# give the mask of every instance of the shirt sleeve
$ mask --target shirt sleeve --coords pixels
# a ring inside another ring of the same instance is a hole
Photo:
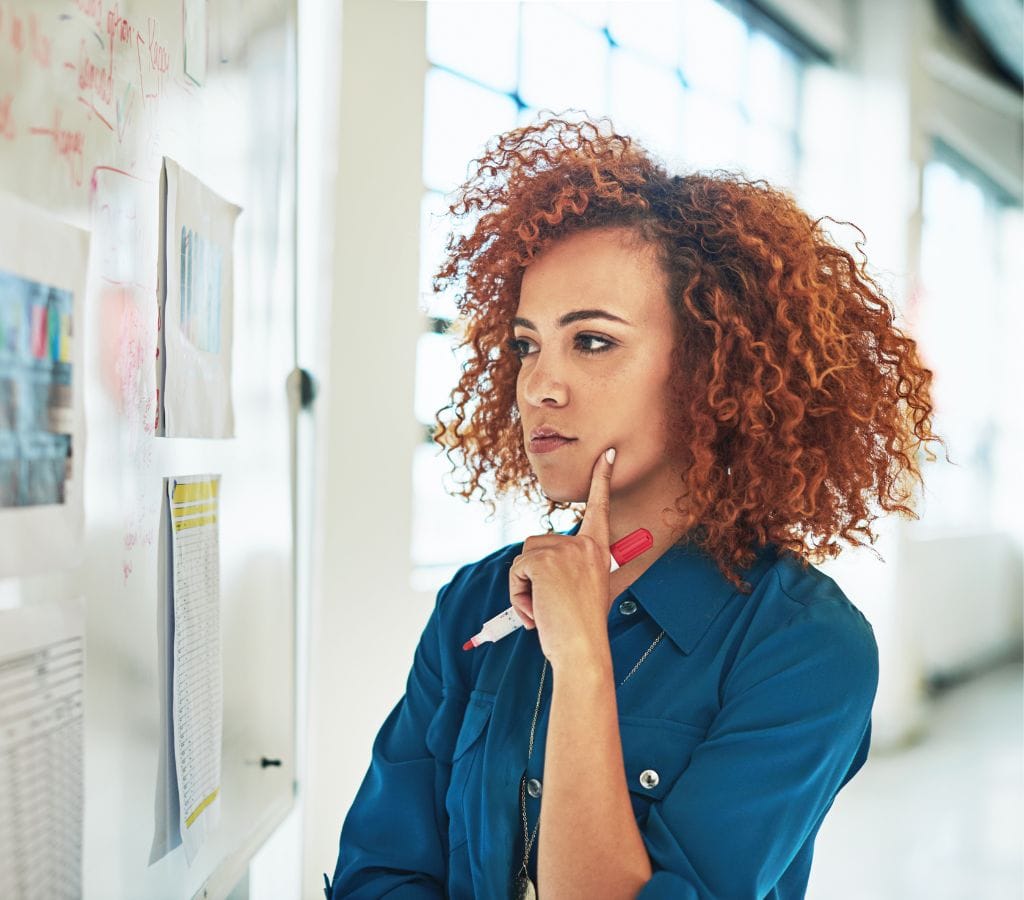
[[[704,900],[708,898],[761,898],[770,893],[808,837],[815,833],[840,788],[865,760],[857,754],[870,735],[870,717],[878,680],[877,645],[870,624],[854,606],[831,599],[806,606],[785,627],[764,640],[739,660],[722,685],[723,703],[703,742],[694,749],[690,763],[661,801],[653,805],[642,833],[654,874],[638,895],[641,900]]]
[[[403,697],[388,715],[373,743],[370,766],[345,819],[340,836],[339,851],[331,894],[332,898],[394,898],[398,900],[424,900],[444,897],[447,867],[447,814],[444,804],[447,770],[441,770],[427,745],[427,729],[443,698],[439,640],[439,605],[450,585],[446,585],[438,594],[438,600],[419,641]]]

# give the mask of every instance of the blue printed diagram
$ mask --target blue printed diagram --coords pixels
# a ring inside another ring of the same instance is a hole
[[[181,230],[180,253],[180,304],[179,323],[182,334],[197,348],[212,353],[219,353],[221,342],[221,319],[223,252],[221,248],[203,235],[183,226]]]
[[[0,508],[64,503],[72,462],[72,293],[0,269]]]

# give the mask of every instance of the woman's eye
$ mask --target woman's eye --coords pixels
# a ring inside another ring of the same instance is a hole
[[[614,342],[598,335],[588,334],[579,334],[576,338],[577,349],[583,353],[588,354],[604,352],[613,346]]]
[[[531,352],[529,342],[521,338],[513,338],[507,341],[507,348],[516,356],[521,359]]]
[[[574,343],[576,350],[583,354],[594,354],[606,351],[612,348],[615,342],[599,335],[583,333],[575,336]],[[533,342],[524,338],[511,338],[506,342],[506,346],[509,351],[521,360],[527,356],[536,353],[537,349]]]

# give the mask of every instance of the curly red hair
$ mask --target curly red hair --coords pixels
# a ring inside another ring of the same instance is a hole
[[[675,507],[681,526],[739,590],[750,589],[732,569],[751,564],[755,545],[772,542],[810,564],[840,554],[839,539],[857,547],[876,542],[871,526],[881,510],[912,518],[913,482],[922,480],[916,450],[942,439],[931,432],[931,371],[921,364],[915,341],[897,327],[892,306],[866,270],[866,258],[858,263],[783,191],[728,171],[672,176],[631,138],[615,133],[610,123],[552,117],[492,138],[448,209],[451,215],[476,220],[470,233],[449,238],[446,259],[434,278],[435,290],[455,289],[459,315],[456,325],[469,358],[447,405],[438,413],[435,440],[447,449],[448,462],[469,474],[453,493],[468,499],[514,494],[545,500],[526,456],[516,399],[519,359],[507,348],[525,269],[547,246],[572,233],[603,227],[626,227],[655,248],[668,278],[668,296],[681,336],[674,350],[672,453],[683,473]],[[548,500],[547,523],[554,510],[570,506]]]

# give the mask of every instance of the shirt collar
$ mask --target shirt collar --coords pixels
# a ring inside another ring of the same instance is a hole
[[[691,542],[685,539],[670,548],[636,579],[628,590],[681,650],[688,655],[694,649],[724,605],[738,591],[719,570],[713,559]],[[742,579],[755,586],[765,572],[777,558],[777,545],[769,544],[755,548],[755,558],[752,564],[738,573]],[[580,530],[578,523],[567,533],[574,535]]]

